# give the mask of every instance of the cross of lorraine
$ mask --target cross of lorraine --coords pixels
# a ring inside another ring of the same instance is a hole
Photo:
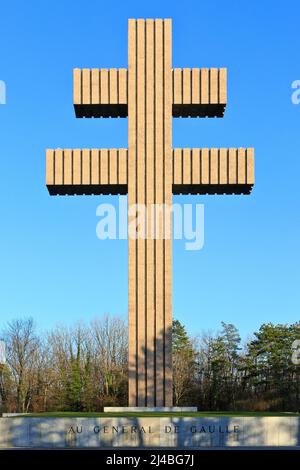
[[[223,117],[227,100],[227,73],[225,68],[172,68],[172,36],[170,19],[128,19],[128,69],[74,69],[74,105],[76,117],[128,117],[128,149],[49,149],[46,153],[46,184],[50,195],[115,194],[128,194],[128,210],[137,204],[143,204],[146,208],[158,204],[166,208],[172,204],[172,194],[250,194],[254,181],[254,152],[252,148],[172,148],[172,117]],[[165,236],[166,225],[171,223],[171,212],[164,208],[155,224],[155,237],[151,236],[153,227],[148,214],[146,222],[146,237],[128,237],[128,261],[129,373],[129,405],[135,407],[169,407],[173,406],[172,389],[172,239]]]

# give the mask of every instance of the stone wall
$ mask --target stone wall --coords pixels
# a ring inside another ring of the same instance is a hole
[[[162,417],[66,418],[27,418],[23,417],[7,418],[0,418],[0,448],[97,448],[126,447],[159,447],[182,448],[222,447],[289,446],[300,446],[300,419],[296,417],[280,417],[188,418]]]

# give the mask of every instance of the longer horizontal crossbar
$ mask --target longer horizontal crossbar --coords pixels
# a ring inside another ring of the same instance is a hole
[[[49,149],[46,153],[46,185],[51,195],[72,195],[95,194],[126,194],[127,190],[128,160],[127,156],[128,152],[127,149],[54,149]]]
[[[226,68],[174,68],[172,72],[172,111],[173,117],[223,117],[227,100],[227,73]],[[126,69],[81,69],[75,68],[73,78],[74,106],[76,117],[128,117],[128,73]]]
[[[173,149],[172,161],[173,161],[172,180],[173,194],[249,194],[254,184],[254,152],[252,148],[227,148],[197,149],[183,148],[185,149]],[[111,194],[126,194],[128,185],[128,149],[53,149],[46,152],[46,185],[51,195]]]
[[[173,194],[249,194],[254,184],[254,148],[210,148],[197,149],[197,148],[173,149]]]

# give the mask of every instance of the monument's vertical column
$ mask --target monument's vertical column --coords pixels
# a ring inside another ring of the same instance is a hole
[[[128,183],[129,231],[132,236],[130,218],[135,216],[135,205],[140,204],[146,208],[147,214],[145,222],[143,218],[143,211],[138,209],[139,222],[146,228],[144,235],[139,229],[137,240],[129,238],[129,406],[172,406],[172,366],[171,343],[172,314],[171,295],[171,251],[170,226],[172,194],[171,129],[172,110],[171,79],[171,20],[129,20],[128,47],[128,146],[129,154]],[[155,220],[151,217],[155,206]]]
[[[170,19],[164,20],[164,61],[163,65],[164,69],[164,132],[164,203],[166,206],[164,232],[164,328],[164,402],[165,406],[173,406],[172,355],[172,216],[171,212],[172,200],[172,106],[172,24]]]
[[[156,403],[156,395],[155,391],[156,387],[155,368],[155,305],[154,307],[155,293],[154,288],[155,284],[154,273],[154,241],[153,237],[154,231],[153,211],[151,209],[154,203],[155,176],[154,155],[155,130],[154,109],[154,101],[155,97],[154,88],[155,83],[154,70],[154,45],[155,23],[151,18],[146,21],[146,67],[145,71],[146,79],[146,172],[146,185],[147,223],[146,258],[146,294],[147,316],[147,406],[154,406]]]

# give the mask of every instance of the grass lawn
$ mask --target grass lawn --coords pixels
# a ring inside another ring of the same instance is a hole
[[[63,418],[78,418],[85,417],[83,418],[108,417],[204,417],[265,417],[292,416],[299,417],[300,413],[286,412],[211,412],[202,412],[126,412],[122,413],[102,412],[55,412],[31,413],[21,416],[24,417],[30,417]]]

